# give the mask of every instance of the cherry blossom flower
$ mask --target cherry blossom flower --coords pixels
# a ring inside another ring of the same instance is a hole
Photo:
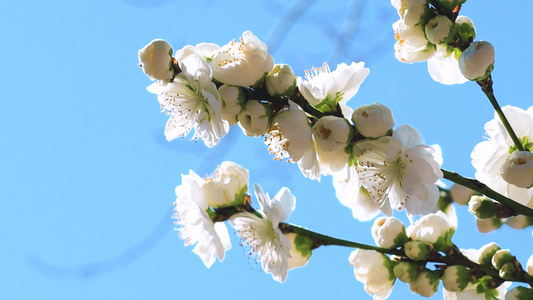
[[[208,201],[203,192],[203,186],[206,182],[191,170],[189,175],[182,175],[182,184],[176,188],[176,192],[177,198],[175,204],[175,211],[174,218],[178,220],[175,224],[180,225],[179,231],[181,239],[185,240],[185,246],[196,245],[192,251],[199,256],[208,268],[214,263],[216,257],[218,257],[219,261],[223,261],[225,254],[231,247],[229,235],[226,226],[221,222],[213,223],[207,212],[208,208]]]
[[[151,42],[139,51],[138,55],[140,63],[139,66],[142,68],[144,73],[152,80],[168,80],[172,78],[174,74],[171,64],[172,64],[172,48],[165,40],[157,39]]]
[[[435,208],[439,195],[438,187],[434,184],[444,175],[440,169],[442,158],[438,149],[425,145],[419,133],[413,128],[403,124],[395,130],[392,136],[386,136],[376,140],[364,140],[355,144],[353,152],[358,161],[357,170],[360,183],[367,192],[372,202],[384,203],[388,200],[392,209],[401,210],[405,208],[410,215],[427,214]]]
[[[222,46],[212,58],[210,65],[213,70],[213,77],[220,82],[237,86],[246,87],[254,86],[263,78],[265,74],[271,71],[274,65],[272,56],[268,54],[266,45],[249,31],[244,32],[240,41],[233,41],[226,45]]]
[[[392,266],[389,258],[385,255],[372,250],[367,250],[357,249],[351,253],[349,260],[352,266],[354,266],[354,272],[356,279],[364,284],[364,289],[369,295],[373,295],[373,300],[380,300],[388,298],[392,290],[393,285],[396,279],[392,271]]]
[[[501,171],[502,167],[509,156],[509,152],[514,152],[514,144],[504,127],[496,113],[493,119],[485,124],[485,130],[488,136],[488,140],[478,143],[471,154],[472,164],[476,170],[475,178],[487,185],[492,189],[524,205],[532,205],[533,189],[528,189],[519,187],[504,180],[501,175]],[[529,141],[533,140],[533,106],[526,111],[516,107],[506,106],[501,109],[506,116],[517,137],[523,141]]]
[[[246,212],[237,213],[230,218],[231,225],[237,230],[237,234],[251,247],[253,252],[257,255],[265,272],[271,273],[275,281],[285,282],[289,268],[290,251],[292,247],[291,242],[288,237],[284,235],[278,227],[279,223],[287,220],[295,207],[295,198],[287,188],[282,188],[272,200],[270,198],[268,194],[264,194],[261,188],[255,184],[255,193],[261,208],[259,212],[261,216]]]
[[[194,127],[195,133],[192,139],[201,138],[208,147],[214,146],[229,130],[229,123],[221,118],[221,102],[220,97],[215,85],[211,80],[211,71],[209,67],[201,58],[196,55],[190,55],[182,61],[181,66],[182,72],[175,77],[173,81],[169,82],[157,81],[146,89],[150,92],[157,94],[162,110],[171,116],[166,124],[165,135],[168,141],[172,140],[176,138],[186,136]]]

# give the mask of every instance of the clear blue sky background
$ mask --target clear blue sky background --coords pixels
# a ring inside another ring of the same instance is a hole
[[[175,186],[180,185],[180,174],[193,169],[200,175],[209,174],[224,160],[232,160],[251,170],[251,183],[258,183],[273,196],[282,186],[288,186],[297,198],[296,210],[289,221],[323,233],[360,242],[373,243],[370,233],[371,222],[360,223],[335,199],[330,177],[319,183],[303,178],[295,165],[273,161],[261,139],[246,138],[236,126],[213,150],[182,138],[168,143],[163,134],[166,117],[160,114],[156,97],[144,89],[151,83],[137,66],[137,51],[154,38],[165,38],[176,50],[187,44],[213,42],[222,45],[250,30],[272,48],[275,62],[290,64],[297,73],[328,61],[332,67],[341,62],[365,61],[371,73],[349,104],[353,107],[378,101],[391,107],[397,124],[410,124],[420,131],[428,144],[440,143],[444,154],[444,168],[473,176],[469,153],[484,135],[483,124],[493,117],[492,108],[475,82],[451,87],[432,82],[423,63],[407,65],[394,59],[392,23],[398,18],[389,1],[224,1],[203,0],[29,1],[5,1],[0,6],[0,71],[0,299],[224,299],[267,299],[274,296],[280,299],[368,299],[362,285],[356,281],[347,259],[352,249],[334,247],[316,249],[307,267],[290,271],[286,284],[275,282],[239,245],[238,237],[232,233],[233,248],[222,263],[217,262],[208,270],[180,239],[170,219]],[[525,109],[533,104],[529,94],[532,67],[530,21],[533,4],[529,1],[481,1],[469,0],[461,12],[473,19],[479,39],[491,40],[496,48],[495,91],[502,105],[512,104]],[[453,240],[462,248],[478,248],[492,240],[509,249],[525,264],[533,248],[531,229],[518,231],[507,228],[488,235],[477,233],[474,218],[459,206],[459,228]],[[397,282],[390,299],[414,299],[405,283]],[[299,19],[293,24],[286,22],[298,3],[307,3]]]

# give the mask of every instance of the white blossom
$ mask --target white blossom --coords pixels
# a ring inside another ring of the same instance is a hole
[[[401,246],[407,241],[407,237],[405,227],[401,221],[393,217],[380,217],[375,220],[373,225],[371,229],[372,236],[376,244],[380,247],[385,248],[389,248]]]
[[[364,62],[357,63],[353,62],[349,65],[342,63],[337,66],[336,70],[332,71],[326,63],[320,68],[314,68],[306,72],[305,80],[298,78],[298,87],[303,96],[312,106],[325,105],[334,106],[339,103],[344,116],[350,118],[352,111],[345,103],[356,94],[361,84],[369,73],[369,69],[364,67]]]
[[[206,182],[191,170],[189,175],[182,175],[182,184],[176,188],[177,199],[175,203],[175,213],[174,217],[178,220],[176,224],[180,225],[179,231],[181,239],[185,240],[185,246],[197,244],[192,251],[199,256],[208,268],[214,263],[216,257],[218,257],[219,261],[223,261],[225,252],[231,248],[229,235],[226,226],[221,222],[214,223],[207,214],[208,206],[208,201],[203,191],[203,186]]]
[[[395,37],[397,41],[394,46],[395,54],[396,59],[404,63],[424,62],[433,56],[435,52],[435,48],[432,46],[428,47],[428,43],[423,29],[420,25],[412,26],[406,25],[403,20],[398,20],[392,25],[395,33]]]
[[[473,192],[471,189],[458,184],[454,184],[450,189],[450,195],[453,201],[459,204],[460,205],[467,205]]]
[[[218,88],[221,100],[222,100],[221,113],[223,119],[228,121],[230,126],[237,124],[237,116],[242,109],[245,99],[244,95],[239,87],[225,84],[224,84]]]
[[[207,62],[216,54],[220,47],[218,45],[211,43],[200,43],[195,46],[187,45],[182,48],[175,53],[175,58],[179,64],[186,58],[191,55],[195,55],[199,57],[206,62]]]
[[[311,127],[306,114],[298,105],[289,100],[289,109],[284,110],[275,115],[273,119],[273,124],[265,140],[265,144],[267,144],[269,152],[275,155],[274,159],[281,160],[288,158],[292,162],[296,162],[304,175],[312,179],[320,179],[320,169],[315,149]]]
[[[271,273],[275,281],[285,282],[289,268],[290,251],[292,247],[291,242],[288,237],[283,234],[278,227],[279,223],[287,220],[295,207],[295,198],[287,188],[282,188],[275,197],[271,200],[267,193],[265,195],[259,186],[255,184],[255,193],[261,208],[259,212],[261,217],[251,213],[245,212],[237,213],[230,218],[231,225],[237,230],[237,234],[251,247],[253,252],[257,254],[259,260],[265,272]]]
[[[526,270],[529,275],[533,276],[533,255],[531,255],[528,260],[526,266]]]
[[[438,288],[439,282],[439,276],[438,271],[430,271],[424,270],[418,274],[416,279],[409,282],[409,287],[411,291],[425,297],[432,297],[436,292]]]
[[[472,160],[472,164],[476,170],[475,178],[488,186],[497,192],[525,205],[533,205],[530,202],[533,196],[533,189],[527,189],[518,187],[505,181],[501,175],[501,169],[509,155],[510,150],[514,151],[514,144],[501,122],[496,112],[493,119],[485,124],[485,129],[488,139],[476,145],[471,155]],[[533,140],[533,106],[527,112],[517,107],[505,106],[502,110],[518,138],[522,140]]]
[[[143,70],[144,73],[152,80],[169,80],[173,77],[174,73],[172,66],[172,48],[165,40],[157,39],[151,42],[139,51],[138,55],[139,59],[139,65]]]
[[[426,214],[434,210],[440,193],[435,183],[443,176],[440,166],[442,159],[439,151],[434,148],[424,145],[420,135],[414,128],[403,125],[394,131],[393,136],[386,136],[376,140],[366,140],[356,143],[353,150],[354,155],[358,161],[357,170],[361,185],[365,188],[373,202],[383,203],[388,200],[392,209],[397,210],[406,209],[410,215]]]
[[[242,205],[246,200],[244,196],[247,191],[248,181],[249,176],[247,170],[240,166],[230,161],[225,161],[218,167],[212,177],[206,178],[203,186],[203,190],[208,201],[210,207],[215,208],[237,205]]]
[[[176,76],[173,81],[169,82],[157,81],[146,89],[150,92],[157,94],[162,110],[167,113],[170,117],[166,124],[165,133],[167,140],[172,140],[176,138],[186,136],[194,127],[195,133],[192,139],[201,138],[208,147],[214,146],[229,130],[229,123],[221,118],[221,102],[220,97],[215,85],[211,80],[211,71],[206,63],[199,57],[195,55],[191,55],[182,61],[181,66],[182,72]]]
[[[373,299],[376,300],[387,299],[391,293],[393,285],[395,281],[395,277],[391,269],[392,267],[390,260],[387,256],[378,252],[371,250],[367,250],[357,249],[350,254],[349,260],[352,266],[354,266],[354,272],[356,279],[364,284],[364,289],[369,295],[373,295]]]
[[[370,105],[363,105],[357,108],[352,115],[352,120],[358,132],[365,137],[376,138],[386,135],[390,131],[391,131],[394,125],[394,120],[390,108],[377,102]]]
[[[220,82],[237,86],[246,87],[254,86],[263,78],[265,74],[271,71],[274,64],[272,56],[268,54],[266,45],[249,31],[245,31],[239,41],[234,40],[228,44],[220,48],[211,61],[210,64],[213,70],[213,77]]]
[[[509,183],[517,186],[523,188],[529,188],[533,186],[533,153],[526,151],[515,151],[509,156],[503,164],[500,172],[503,179]]]
[[[438,250],[444,249],[448,246],[451,246],[451,237],[456,230],[448,220],[447,216],[441,211],[437,211],[436,213],[431,213],[423,216],[414,223],[407,227],[406,232],[411,239],[421,241],[425,243],[433,245]]]
[[[474,81],[485,79],[491,72],[493,68],[495,57],[495,50],[491,43],[486,41],[475,41],[459,56],[459,67],[462,74],[467,78]]]
[[[239,126],[242,130],[245,135],[249,136],[260,136],[266,134],[270,127],[271,123],[271,111],[268,107],[257,100],[249,100],[245,102],[245,103],[241,111],[237,116]]]
[[[292,69],[289,65],[285,64],[276,64],[270,72],[266,75],[265,80],[265,86],[269,95],[274,96],[289,96],[293,94],[297,83],[296,77]]]
[[[467,82],[468,80],[461,72],[458,61],[454,54],[449,52],[445,46],[437,45],[436,47],[436,51],[432,57],[428,59],[428,71],[432,79],[440,83],[448,85],[457,84],[461,84]]]
[[[448,36],[450,32],[453,22],[446,16],[442,15],[438,15],[427,22],[425,29],[426,36],[429,42],[433,44],[439,44],[443,42]]]

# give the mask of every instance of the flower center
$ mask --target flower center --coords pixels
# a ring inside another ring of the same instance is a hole
[[[312,69],[303,71],[305,72],[305,78],[309,81],[310,81],[314,78],[319,76],[322,74],[326,74],[331,72],[328,64],[326,62],[324,63],[323,63],[322,67],[316,68],[318,67],[312,67]]]

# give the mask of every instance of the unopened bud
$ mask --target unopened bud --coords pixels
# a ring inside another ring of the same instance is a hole
[[[144,73],[152,80],[168,80],[172,78],[174,74],[172,66],[172,48],[165,40],[157,39],[151,42],[139,51],[138,55],[139,59],[139,65],[143,70]]]
[[[238,123],[244,133],[248,136],[260,136],[265,134],[269,130],[271,121],[271,117],[272,113],[270,108],[256,100],[249,100],[244,104],[243,108],[237,117],[239,122]]]
[[[468,79],[472,81],[477,81],[485,79],[492,71],[494,67],[495,55],[495,50],[491,43],[486,41],[478,41],[471,44],[459,57],[459,67],[462,74]]]
[[[473,190],[462,185],[456,184],[454,184],[450,189],[450,195],[453,201],[459,204],[460,205],[467,205],[470,199],[473,192]]]
[[[515,151],[508,157],[502,166],[500,172],[503,179],[509,183],[517,186],[523,188],[529,188],[533,186],[533,153],[526,151]]]
[[[386,106],[379,103],[375,103],[368,106],[364,105],[357,108],[352,115],[352,120],[358,132],[365,137],[376,138],[386,135],[389,131],[391,131],[394,125],[394,120],[390,109]]]
[[[429,250],[427,245],[423,242],[414,240],[415,241],[410,241],[406,243],[405,242],[404,248],[406,256],[413,260],[417,261],[426,259],[429,255]]]
[[[479,231],[483,233],[488,233],[498,229],[502,226],[503,222],[502,223],[501,219],[495,218],[489,218],[487,219],[476,219],[476,223],[478,230]]]
[[[479,263],[482,264],[487,265],[491,265],[492,259],[492,258],[497,251],[502,249],[496,244],[497,243],[492,242],[488,244],[483,246],[479,251]]]
[[[515,259],[513,255],[511,254],[509,250],[498,250],[493,256],[491,261],[494,268],[499,270],[503,265],[509,262],[513,262]]]
[[[265,79],[265,83],[268,94],[272,96],[290,96],[294,93],[296,86],[296,77],[293,72],[290,66],[285,64],[276,64],[270,72],[266,75]]]
[[[372,235],[376,244],[377,245],[383,248],[391,248],[400,246],[407,242],[408,238],[406,232],[405,227],[402,222],[397,219],[393,217],[381,217],[376,219],[371,229]]]
[[[394,266],[393,269],[394,276],[398,278],[399,280],[403,282],[408,283],[416,279],[418,275],[418,269],[417,265],[409,263],[410,262],[400,262]]]
[[[313,134],[315,138],[317,144],[320,148],[326,152],[337,151],[345,148],[352,134],[352,128],[346,119],[338,117],[332,116],[326,116],[321,118],[316,122],[312,128]]]
[[[523,286],[519,286],[510,290],[506,293],[505,298],[507,300],[522,300],[533,299],[533,289],[524,287]]]
[[[461,265],[453,265],[446,268],[442,277],[443,284],[445,289],[452,292],[459,292],[464,290],[470,281],[470,273],[469,269]]]
[[[453,23],[449,18],[443,15],[438,15],[432,19],[426,24],[425,31],[426,36],[429,41],[433,44],[439,44],[445,41],[449,34]]]
[[[479,219],[485,219],[493,217],[495,212],[495,206],[493,201],[483,196],[472,196],[468,204],[469,206],[468,211]]]
[[[218,90],[222,100],[221,113],[222,118],[228,121],[230,126],[231,126],[237,123],[237,116],[240,112],[242,108],[245,98],[242,92],[240,87],[224,84]]]
[[[428,271],[423,271],[419,274],[415,280],[409,283],[410,290],[413,292],[425,297],[432,297],[436,292],[438,288],[439,282],[439,271],[432,271],[426,270]]]

